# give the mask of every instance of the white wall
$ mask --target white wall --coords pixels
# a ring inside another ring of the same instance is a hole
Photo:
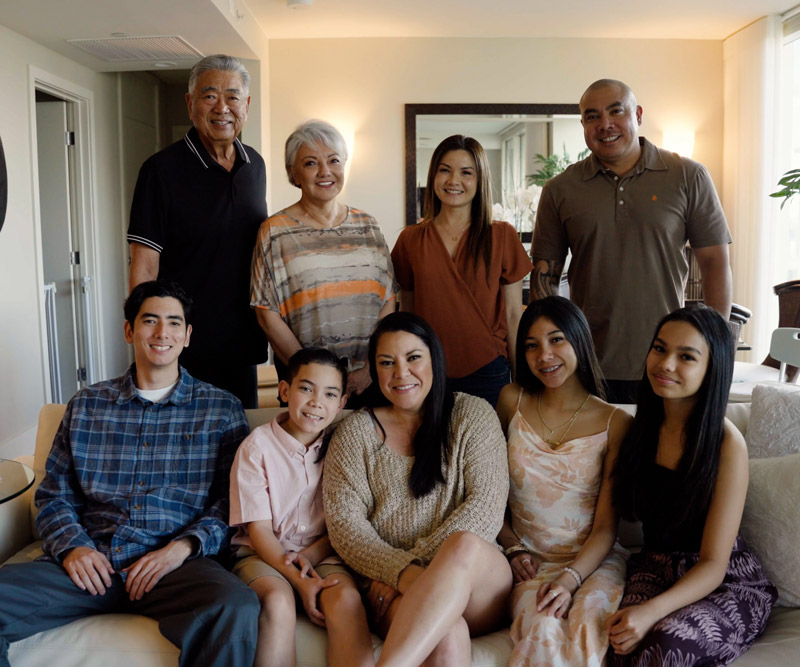
[[[0,130],[8,166],[9,190],[8,212],[4,228],[0,232],[0,396],[0,457],[33,451],[33,435],[39,410],[46,399],[44,368],[40,332],[42,328],[34,217],[34,177],[32,151],[33,95],[30,66],[91,92],[93,96],[91,115],[94,128],[91,144],[93,149],[92,204],[98,224],[97,245],[98,273],[106,277],[98,285],[99,307],[104,367],[106,374],[115,372],[118,361],[124,357],[124,343],[121,336],[121,305],[125,290],[119,265],[122,260],[119,209],[120,190],[117,121],[118,114],[116,75],[94,73],[0,26],[0,78],[6,98]]]
[[[272,148],[268,162],[271,212],[298,200],[298,191],[287,183],[283,166],[283,141],[300,121],[311,116],[326,119],[354,138],[354,153],[343,200],[378,217],[391,246],[404,223],[404,104],[438,102],[529,102],[552,103],[576,102],[588,84],[601,77],[618,78],[631,84],[644,110],[643,134],[660,144],[664,129],[688,127],[696,131],[694,157],[707,165],[717,185],[721,187],[722,155],[722,43],[718,41],[676,40],[525,39],[462,39],[400,38],[388,39],[270,40],[270,129]]]

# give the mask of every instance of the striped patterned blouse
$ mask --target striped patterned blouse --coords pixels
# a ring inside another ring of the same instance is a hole
[[[348,214],[341,224],[329,230],[307,226],[282,210],[269,218],[261,225],[253,257],[251,279],[251,306],[275,311],[280,314],[302,346],[317,345],[329,349],[339,356],[348,358],[348,371],[358,370],[365,365],[368,341],[383,305],[397,292],[389,251],[377,221],[365,212],[348,207]]]

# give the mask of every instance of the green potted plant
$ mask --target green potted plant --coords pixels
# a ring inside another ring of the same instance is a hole
[[[562,145],[562,154],[554,153],[548,156],[541,154],[536,154],[537,162],[542,165],[537,171],[526,176],[526,180],[529,185],[534,184],[542,187],[548,180],[564,171],[573,162],[566,150],[565,145]],[[586,157],[589,152],[588,148],[579,153],[577,159],[580,160]]]
[[[786,172],[778,182],[778,186],[782,186],[782,189],[769,195],[770,197],[779,198],[783,198],[781,205],[781,209],[794,196],[800,194],[800,169],[793,169]]]

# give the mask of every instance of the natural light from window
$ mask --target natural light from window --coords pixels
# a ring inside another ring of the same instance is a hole
[[[792,23],[791,30],[785,30],[781,58],[781,127],[778,144],[778,178],[791,169],[800,169],[800,27],[796,16],[785,23],[787,27]],[[777,250],[773,270],[773,283],[778,284],[791,280],[800,279],[800,195],[796,195],[784,205],[777,218],[776,242],[774,246]]]

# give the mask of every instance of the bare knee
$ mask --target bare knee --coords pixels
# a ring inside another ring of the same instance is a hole
[[[459,531],[448,536],[442,544],[436,556],[452,558],[459,562],[466,563],[470,563],[480,558],[487,548],[493,548],[484,540],[475,534],[465,531]]]
[[[279,622],[284,625],[294,625],[296,616],[296,610],[293,590],[287,583],[277,577],[263,576],[251,582],[250,586],[256,591],[261,607],[259,621],[273,623]]]
[[[339,583],[322,591],[320,595],[320,606],[327,619],[336,619],[359,612],[363,609],[362,599],[352,579],[346,575],[335,574],[328,577],[339,579]]]

